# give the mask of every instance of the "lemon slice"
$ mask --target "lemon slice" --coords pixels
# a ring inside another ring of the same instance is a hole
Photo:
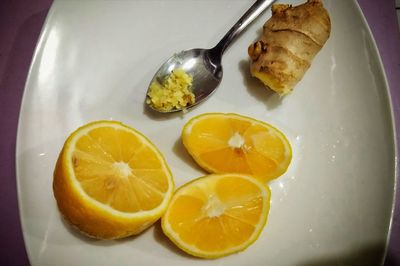
[[[239,174],[215,174],[202,177],[185,184],[176,191],[166,212],[162,219],[162,228],[164,233],[182,250],[194,256],[205,258],[215,258],[225,256],[245,249],[257,239],[266,223],[269,210],[270,191],[268,187],[258,180],[250,176]]]
[[[182,131],[182,137],[183,143],[189,153],[198,164],[207,171],[211,173],[241,173],[255,176],[264,182],[274,179],[285,173],[291,161],[292,155],[291,147],[289,142],[282,132],[269,124],[249,117],[231,113],[206,113],[193,118],[186,123]]]
[[[59,156],[54,173],[53,190],[60,211],[68,221],[82,232],[93,237],[103,239],[114,239],[140,233],[160,218],[165,211],[171,198],[174,189],[173,178],[169,168],[161,153],[147,138],[137,131],[119,122],[111,121],[95,121],[79,128],[68,137]]]

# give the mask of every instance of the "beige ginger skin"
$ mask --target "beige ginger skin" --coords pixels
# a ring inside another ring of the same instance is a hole
[[[272,7],[272,17],[263,25],[263,34],[259,41],[252,44],[248,47],[248,53],[251,59],[250,71],[252,75],[260,80],[268,87],[281,95],[285,95],[292,91],[294,87],[303,77],[310,66],[314,58],[324,45],[330,35],[331,27],[330,17],[321,0],[309,0],[305,3],[297,6],[293,6],[286,4],[274,4]]]

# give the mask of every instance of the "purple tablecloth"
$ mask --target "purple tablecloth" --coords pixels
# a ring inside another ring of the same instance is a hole
[[[38,38],[52,0],[0,0],[0,106],[2,113],[0,117],[0,197],[1,211],[0,242],[1,246],[0,265],[29,265],[24,245],[20,224],[17,200],[15,168],[15,147],[19,110],[24,87],[31,60]],[[400,35],[395,12],[395,0],[378,1],[374,0],[358,0],[372,31],[380,52],[391,91],[397,131],[397,143],[400,143]],[[389,247],[385,265],[400,265],[400,189],[397,185],[397,197]]]

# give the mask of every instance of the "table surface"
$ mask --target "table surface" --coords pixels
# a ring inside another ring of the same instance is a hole
[[[0,170],[1,176],[0,199],[2,219],[0,230],[0,242],[1,246],[0,265],[29,265],[24,245],[20,223],[16,187],[15,162],[15,150],[19,111],[25,83],[36,44],[49,9],[52,4],[52,0],[37,0],[33,1],[15,0],[0,0],[0,107],[3,114],[0,118],[0,136],[2,136],[0,143]],[[395,0],[378,1],[374,0],[357,0],[367,20],[373,34],[379,50],[391,92],[393,109],[395,116],[397,135],[397,146],[400,142],[400,36],[395,7]],[[400,186],[397,186],[397,196],[389,244],[385,265],[400,265]],[[400,180],[399,173],[396,180]]]

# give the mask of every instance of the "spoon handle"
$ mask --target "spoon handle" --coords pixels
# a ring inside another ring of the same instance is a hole
[[[257,0],[246,12],[236,23],[225,35],[215,47],[211,49],[215,54],[221,57],[225,50],[238,35],[262,12],[276,0]]]

